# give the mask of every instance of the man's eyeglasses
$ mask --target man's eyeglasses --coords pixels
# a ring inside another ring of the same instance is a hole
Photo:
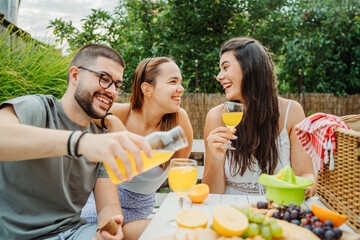
[[[81,69],[94,73],[98,75],[99,75],[99,85],[104,89],[110,88],[113,83],[115,85],[115,89],[118,91],[118,95],[119,95],[123,94],[126,88],[124,84],[123,86],[123,81],[114,81],[110,75],[106,73],[101,73],[84,67],[80,66],[77,68]]]

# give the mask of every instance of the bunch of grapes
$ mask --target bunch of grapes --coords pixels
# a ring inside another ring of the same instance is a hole
[[[249,225],[247,230],[242,236],[242,238],[253,237],[257,235],[261,235],[263,239],[268,240],[272,240],[273,237],[278,238],[282,237],[282,233],[283,233],[281,226],[277,224],[276,220],[277,219],[273,218],[266,219],[265,215],[261,214],[254,214],[252,209],[246,208],[244,208],[238,209],[243,212],[247,217],[249,221]]]
[[[335,240],[340,239],[342,235],[342,231],[338,228],[334,228],[334,225],[332,221],[328,220],[324,222],[321,222],[318,217],[314,216],[314,215],[310,209],[302,210],[300,206],[297,206],[293,204],[289,204],[289,206],[279,206],[277,211],[273,213],[272,217],[277,219],[281,219],[303,227],[308,229],[320,238],[326,240]]]

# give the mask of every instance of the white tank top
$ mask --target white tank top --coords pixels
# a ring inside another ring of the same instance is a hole
[[[168,169],[163,170],[158,166],[155,167],[141,174],[134,177],[131,181],[127,181],[119,184],[121,187],[129,191],[136,192],[134,193],[148,194],[156,192],[161,186],[167,178],[168,176],[168,171],[169,167],[166,168]]]
[[[251,195],[265,195],[265,186],[257,182],[261,172],[257,164],[252,165],[253,172],[248,168],[245,172],[243,176],[239,174],[232,176],[230,170],[230,159],[227,157],[225,161],[225,167],[224,165],[226,180],[226,185],[225,194]],[[290,141],[286,127],[287,119],[291,103],[291,99],[288,104],[284,123],[284,127],[280,133],[277,139],[277,147],[279,155],[279,160],[275,172],[276,173],[282,168],[290,164]]]

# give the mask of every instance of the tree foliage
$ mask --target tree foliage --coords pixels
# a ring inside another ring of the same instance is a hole
[[[292,26],[295,33],[287,37],[281,53],[283,60],[280,64],[283,70],[279,73],[279,78],[288,91],[295,92],[297,88],[298,79],[298,75],[302,74],[304,80],[302,87],[302,92],[328,92],[342,95],[360,93],[360,65],[358,59],[360,59],[360,23],[358,18],[360,3],[359,1],[344,1],[333,0],[329,1],[312,1],[304,2],[293,14],[293,22]]]
[[[145,58],[155,56],[170,56],[176,60],[182,71],[184,84],[187,91],[214,92],[222,92],[221,87],[215,79],[218,72],[219,50],[222,43],[234,36],[251,36],[259,40],[273,53],[279,78],[279,91],[284,92],[297,92],[299,88],[299,69],[301,69],[303,82],[302,91],[311,92],[331,92],[339,94],[360,93],[359,61],[359,25],[358,14],[360,3],[356,1],[320,0],[209,0],[152,0],[121,0],[112,13],[99,9],[93,9],[91,14],[82,19],[82,30],[74,28],[71,23],[58,18],[50,22],[50,27],[59,41],[67,40],[73,52],[83,45],[91,42],[108,43],[122,54],[127,64],[125,78],[130,79],[138,63]],[[199,69],[199,87],[195,88],[195,67]],[[127,81],[127,86],[131,85],[131,81]]]

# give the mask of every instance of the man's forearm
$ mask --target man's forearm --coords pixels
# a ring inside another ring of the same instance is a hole
[[[118,191],[118,186],[113,184],[109,178],[97,178],[95,186],[93,190],[95,201],[96,202],[97,218],[98,223],[110,217],[118,215],[121,217],[121,221],[123,224],[123,213],[120,202]]]
[[[72,131],[40,128],[27,125],[11,123],[1,123],[0,126],[0,161],[16,161],[59,156],[67,154],[67,141]]]
[[[121,224],[123,225],[124,221],[123,211],[118,203],[112,203],[114,204],[109,204],[102,209],[98,212],[98,220],[97,218],[98,224],[104,220],[109,218],[110,217],[116,216],[120,216],[121,220]]]

